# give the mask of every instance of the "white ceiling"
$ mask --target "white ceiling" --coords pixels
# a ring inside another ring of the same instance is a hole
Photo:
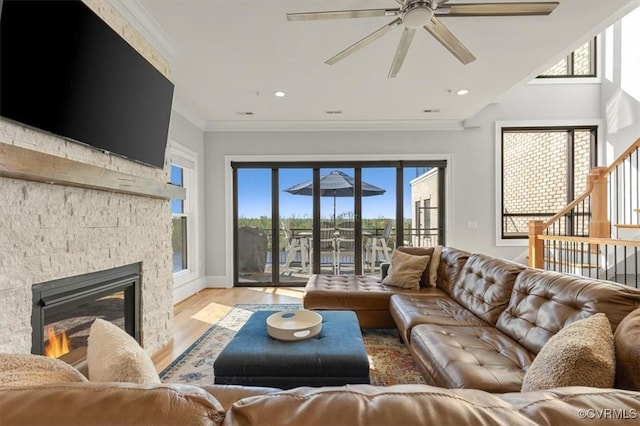
[[[402,31],[400,27],[335,65],[326,65],[323,61],[395,18],[391,17],[292,22],[286,21],[285,12],[293,12],[398,7],[394,0],[114,0],[115,4],[168,59],[175,88],[174,104],[177,110],[206,130],[226,130],[378,128],[455,128],[514,86],[525,83],[559,58],[639,5],[640,0],[563,0],[551,15],[527,17],[453,17],[440,19],[478,59],[464,66],[425,31],[418,31],[397,79],[388,79],[387,74]],[[458,96],[451,92],[461,88],[470,89],[468,96]],[[277,90],[286,91],[286,98],[275,98],[272,93]],[[451,0],[450,3],[483,3],[477,0]],[[342,115],[327,115],[328,110],[342,110]],[[438,113],[424,113],[424,109],[438,109]],[[253,112],[252,116],[240,116],[238,112]]]

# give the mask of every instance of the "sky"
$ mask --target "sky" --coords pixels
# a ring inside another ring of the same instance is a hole
[[[271,217],[271,169],[243,169],[238,169],[238,196],[239,217],[246,218],[256,218],[262,216]],[[363,218],[367,219],[386,218],[395,218],[395,168],[362,168],[362,175],[363,181],[386,190],[383,195],[363,197],[362,208]],[[312,216],[312,196],[289,194],[283,190],[312,179],[312,169],[288,169],[284,168],[279,170],[279,180],[280,214],[282,218],[296,217],[301,218]],[[347,216],[354,211],[354,197],[336,197],[336,214],[339,218]],[[415,168],[408,168],[405,173],[404,206],[405,216],[411,216],[411,204],[409,186],[409,181],[417,176]],[[333,217],[333,197],[321,197],[321,218],[329,218]],[[338,168],[336,169],[321,169],[320,173],[322,177],[332,170],[338,170],[354,177],[354,168]]]

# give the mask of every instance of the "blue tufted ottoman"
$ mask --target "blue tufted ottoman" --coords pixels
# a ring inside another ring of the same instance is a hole
[[[266,386],[287,389],[300,386],[326,386],[352,384],[369,384],[369,364],[357,317],[353,311],[325,311],[317,312],[323,317],[321,333],[314,338],[293,342],[286,342],[273,339],[267,334],[266,317],[278,311],[259,311],[254,313],[219,355],[214,363],[215,384]]]

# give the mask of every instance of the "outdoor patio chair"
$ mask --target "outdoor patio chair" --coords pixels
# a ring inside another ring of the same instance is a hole
[[[309,265],[309,259],[308,255],[309,251],[308,246],[309,242],[307,237],[296,235],[291,230],[289,221],[283,221],[282,226],[285,236],[286,246],[285,248],[286,252],[285,269],[291,269],[293,264],[299,262],[301,271],[305,273],[307,272],[307,265]]]
[[[382,235],[372,237],[371,248],[370,247],[371,253],[370,258],[371,266],[374,267],[381,263],[389,263],[391,259],[391,253],[392,249],[388,246],[392,229],[393,221],[388,221],[385,226]]]

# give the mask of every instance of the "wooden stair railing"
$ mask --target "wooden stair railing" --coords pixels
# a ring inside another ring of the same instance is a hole
[[[575,213],[574,209],[582,203],[588,202],[590,212],[589,219],[588,236],[578,237],[568,234],[563,236],[569,236],[573,240],[580,240],[596,251],[599,244],[624,245],[637,246],[636,242],[611,238],[611,225],[608,215],[609,200],[608,187],[609,178],[624,162],[630,160],[635,153],[637,164],[640,148],[640,137],[632,144],[610,165],[606,167],[597,167],[591,170],[588,176],[586,191],[547,221],[529,221],[529,267],[544,268],[545,262],[544,252],[545,246],[545,241],[556,240],[564,234],[549,233],[549,229],[552,225],[557,224],[566,217]]]

